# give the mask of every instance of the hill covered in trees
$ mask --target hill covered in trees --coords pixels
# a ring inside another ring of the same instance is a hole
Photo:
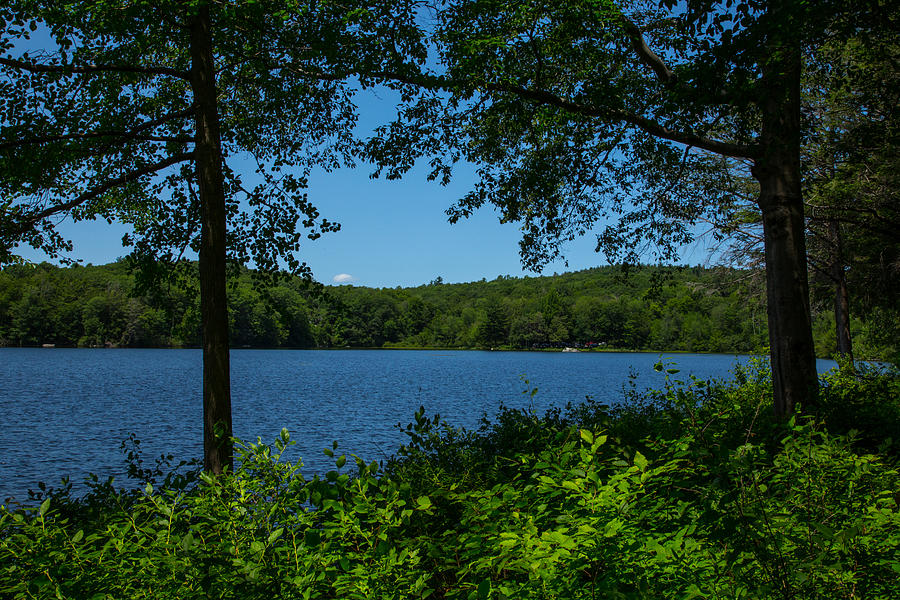
[[[229,289],[231,343],[238,347],[336,348],[345,347],[542,348],[580,346],[610,349],[715,352],[762,352],[768,340],[763,287],[760,273],[720,268],[640,266],[627,269],[604,267],[548,277],[503,278],[460,284],[445,284],[439,279],[415,288],[373,288],[350,286],[321,286],[295,277],[270,286],[257,285],[251,271],[243,271]],[[131,347],[194,346],[201,342],[196,276],[191,273],[164,286],[140,286],[125,261],[102,266],[14,265],[0,271],[0,342],[4,345],[112,346]],[[858,356],[889,356],[895,349],[876,334],[883,328],[863,317],[854,322]],[[817,353],[828,357],[834,349],[834,332],[827,303],[814,307]]]

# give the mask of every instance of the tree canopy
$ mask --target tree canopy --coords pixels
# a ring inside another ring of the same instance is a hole
[[[544,277],[501,277],[488,281],[382,289],[356,286],[317,286],[300,277],[286,278],[266,287],[255,285],[255,275],[246,269],[231,279],[228,290],[230,342],[233,348],[494,348],[535,350],[570,347],[604,350],[680,351],[755,354],[764,352],[767,336],[764,287],[759,271],[725,268],[633,266],[626,270],[610,266]],[[124,261],[102,266],[14,265],[0,271],[0,346],[39,346],[46,343],[73,347],[189,347],[201,344],[196,265],[182,273],[183,283],[145,288]],[[857,303],[851,315],[856,357],[897,362],[900,347],[888,324],[897,320],[898,309]],[[831,312],[833,286],[813,278],[812,313],[816,356],[832,358],[836,343]]]
[[[897,58],[900,42],[896,29],[861,30],[849,36],[829,40],[807,56],[803,79],[803,113],[808,125],[802,148],[803,187],[806,210],[808,253],[814,299],[828,298],[834,309],[836,349],[839,353],[852,358],[850,314],[854,312],[874,313],[895,310],[900,270],[900,242],[895,180],[898,169],[897,79],[900,74]],[[731,163],[722,182],[735,192],[731,202],[722,203],[719,225],[729,247],[726,257],[744,266],[759,264],[763,255],[761,220],[752,197],[757,193],[752,181]],[[896,324],[890,319],[881,319],[885,339],[897,336]]]

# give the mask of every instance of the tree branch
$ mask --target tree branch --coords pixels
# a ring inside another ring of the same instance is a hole
[[[755,159],[758,154],[758,148],[754,145],[750,145],[719,141],[695,134],[670,129],[653,120],[625,110],[587,105],[563,98],[551,92],[543,90],[535,90],[509,84],[483,83],[480,88],[490,91],[508,93],[543,104],[560,108],[572,113],[592,117],[610,119],[632,125],[653,136],[729,157]],[[440,76],[430,75],[414,77],[394,72],[383,71],[364,74],[365,76],[395,81],[428,89],[449,91],[467,88],[466,82],[453,81]]]
[[[635,23],[623,17],[623,27],[626,35],[631,43],[632,49],[640,62],[653,71],[657,78],[665,87],[670,88],[680,83],[686,88],[686,84],[680,82],[676,73],[667,65],[665,61],[654,52],[646,42],[641,31]],[[721,103],[729,102],[729,96],[726,91],[719,89],[711,95]],[[692,93],[697,93],[696,88],[691,88]]]
[[[652,70],[663,85],[669,85],[673,83],[677,80],[677,76],[672,69],[668,67],[662,59],[650,49],[643,37],[641,31],[632,21],[623,18],[623,23],[625,32],[629,39],[633,50],[643,64]]]
[[[823,267],[818,264],[812,257],[808,256],[807,259],[807,264],[815,271],[821,275],[825,277],[834,283],[837,283],[837,279],[831,274],[831,270]]]
[[[612,119],[630,124],[656,137],[695,147],[725,156],[754,159],[758,152],[755,146],[718,141],[694,134],[670,129],[651,119],[624,110],[586,105],[562,98],[553,93],[542,90],[533,90],[507,84],[486,84],[485,88],[491,90],[512,93],[521,97],[560,108],[573,113],[587,116]]]
[[[827,215],[822,217],[810,216],[808,219],[810,223],[815,222],[834,222],[857,226],[872,233],[883,235],[891,239],[900,239],[898,232],[900,229],[900,222],[880,215],[874,209],[836,209],[836,213]],[[876,221],[874,224],[872,219],[854,218],[845,213],[865,214],[871,214]]]
[[[0,64],[14,69],[36,73],[86,74],[93,73],[109,72],[132,73],[150,75],[167,75],[190,81],[189,73],[174,68],[155,66],[144,67],[125,65],[88,65],[80,66],[46,65],[26,62],[8,58],[0,58]]]
[[[76,133],[25,139],[12,142],[7,142],[0,144],[0,151],[13,148],[31,145],[37,145],[60,141],[68,141],[86,139],[109,138],[111,137],[120,139],[124,138],[142,141],[192,143],[195,139],[190,136],[149,136],[136,135],[130,132],[120,131],[107,131],[105,132],[84,133],[82,134]]]
[[[49,207],[27,216],[10,230],[14,236],[23,235],[38,222],[53,215],[70,210],[103,194],[117,187],[137,180],[145,176],[150,175],[170,166],[193,159],[193,153],[179,153],[160,161],[137,169],[120,176],[108,180],[102,184],[81,194],[69,201]]]

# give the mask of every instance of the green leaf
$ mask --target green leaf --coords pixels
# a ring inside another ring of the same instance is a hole
[[[50,505],[51,500],[52,499],[48,498],[40,505],[39,511],[39,515],[43,516],[48,512]]]
[[[267,542],[270,545],[280,537],[284,531],[284,527],[273,530],[268,537]]]
[[[593,433],[586,429],[580,429],[580,435],[582,440],[589,444],[593,444],[594,438]]]
[[[321,541],[321,537],[319,531],[312,529],[308,529],[304,534],[304,543],[308,546],[315,546],[319,545]]]
[[[648,464],[648,461],[644,455],[639,452],[636,452],[633,461],[635,465],[641,470],[645,470]]]
[[[181,547],[186,551],[190,550],[194,544],[194,538],[191,532],[187,532],[189,533],[185,534],[181,541]]]
[[[490,579],[485,579],[481,581],[477,587],[477,594],[478,598],[484,599],[489,598],[491,590],[491,583]]]
[[[417,499],[417,504],[420,509],[428,509],[432,507],[432,502],[428,496],[422,496]]]
[[[603,529],[603,533],[605,537],[614,537],[623,526],[625,524],[620,520],[616,518],[609,521],[605,524]]]
[[[702,592],[696,584],[691,584],[686,591],[683,597],[687,600],[699,597],[705,597],[704,593]]]

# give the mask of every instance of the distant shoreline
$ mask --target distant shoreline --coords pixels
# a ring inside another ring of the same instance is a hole
[[[471,348],[449,347],[320,347],[316,348],[304,347],[258,347],[234,346],[229,350],[261,350],[294,351],[298,350],[309,351],[370,351],[374,350],[393,351],[399,350],[408,351],[448,351],[471,352],[524,352],[547,353],[564,353],[565,348],[539,348],[535,349],[519,348]],[[767,354],[760,352],[672,350],[624,349],[606,348],[577,348],[577,353],[614,354],[656,354],[660,355],[683,354],[745,356],[767,359]],[[0,345],[0,349],[11,349],[15,348],[52,350],[56,349],[103,350],[201,350],[201,346],[109,346],[87,347],[54,345],[53,347],[32,345],[28,346],[4,346]],[[866,362],[885,362],[880,358],[866,358],[855,359]],[[816,359],[833,360],[832,356],[817,356]]]

